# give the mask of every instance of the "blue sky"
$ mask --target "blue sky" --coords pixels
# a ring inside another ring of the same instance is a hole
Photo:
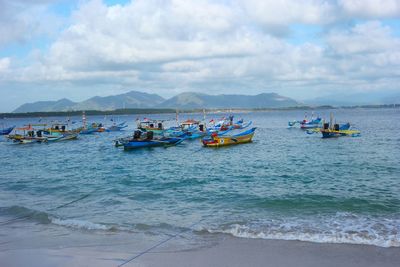
[[[82,0],[77,1],[57,0],[0,0],[0,112],[12,111],[23,103],[44,100],[55,100],[66,97],[77,102],[96,95],[103,96],[137,90],[169,97],[185,91],[193,91],[215,94],[222,93],[251,94],[274,92],[301,100],[327,96],[366,94],[388,96],[400,93],[400,0],[284,0],[280,1],[236,0],[213,1],[209,0]]]

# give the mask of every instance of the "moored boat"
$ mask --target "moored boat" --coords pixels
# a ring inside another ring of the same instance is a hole
[[[127,123],[125,122],[124,122],[117,124],[115,123],[111,126],[107,127],[106,130],[108,132],[116,131],[120,131],[129,126],[125,124]]]
[[[162,134],[164,130],[163,120],[152,120],[145,118],[145,119],[141,121],[137,121],[137,127],[139,130],[146,131],[150,131],[156,134]]]
[[[350,123],[347,123],[343,125],[335,124],[334,123],[332,128],[329,123],[324,123],[323,128],[319,130],[322,134],[322,138],[332,138],[336,137],[347,136],[356,137],[361,135],[361,132],[358,130],[350,129]]]
[[[311,134],[320,132],[322,134],[322,138],[332,138],[344,136],[357,137],[361,135],[360,131],[355,129],[351,129],[351,126],[349,122],[342,124],[336,123],[333,118],[333,114],[331,112],[330,117],[330,121],[328,122],[323,122],[322,124],[322,128],[316,128],[307,130],[307,134]]]
[[[227,118],[223,118],[219,121],[216,124],[214,120],[212,120],[209,122],[213,124],[212,125],[208,130],[209,132],[218,131],[223,131],[237,129],[243,129],[249,127],[252,123],[252,121],[245,123],[243,119],[238,120],[237,122],[233,122],[234,115],[231,115]]]
[[[202,141],[203,145],[209,147],[217,147],[224,146],[233,145],[251,142],[255,132],[256,128],[254,127],[249,130],[233,135],[218,135],[218,133],[214,133],[209,137],[203,138]]]
[[[299,128],[305,130],[310,129],[321,128],[322,126],[322,118],[318,117],[314,119],[314,115],[312,112],[311,119],[312,120],[308,120],[307,117],[307,113],[305,113],[305,116],[303,120],[299,121],[289,121],[288,123],[288,127],[291,128],[295,127],[297,124],[301,127]]]
[[[154,137],[154,133],[152,131],[144,132],[144,133],[138,130],[134,132],[133,138],[127,139],[128,138],[123,138],[116,140],[116,146],[123,146],[125,150],[128,150],[148,147],[167,146],[176,145],[180,143],[184,140],[184,138],[170,137],[162,137],[156,138]]]

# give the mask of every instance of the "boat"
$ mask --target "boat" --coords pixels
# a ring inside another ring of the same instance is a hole
[[[252,124],[252,121],[245,123],[243,119],[237,120],[239,121],[233,122],[233,120],[234,116],[232,114],[228,119],[224,117],[218,122],[216,124],[214,120],[209,121],[211,122],[209,123],[214,123],[208,130],[209,132],[218,131],[223,131],[237,129],[244,129],[248,127]]]
[[[127,123],[125,122],[124,122],[117,124],[115,123],[111,126],[106,128],[106,131],[109,132],[116,131],[120,131],[129,126],[125,124]]]
[[[322,134],[322,138],[332,138],[344,136],[357,137],[361,135],[360,131],[355,129],[351,129],[351,126],[349,122],[342,124],[337,123],[333,123],[333,116],[331,112],[330,118],[330,122],[323,122],[322,128],[316,128],[307,130],[307,134],[311,134],[320,132]]]
[[[195,139],[203,137],[208,134],[204,123],[201,122],[196,120],[190,119],[188,119],[180,124],[178,127],[172,127],[164,131],[164,136],[171,137],[178,137],[188,139]]]
[[[345,136],[357,137],[361,135],[361,133],[359,130],[351,129],[350,123],[348,123],[341,125],[337,124],[333,124],[333,127],[329,127],[332,126],[328,123],[324,123],[323,128],[319,130],[322,134],[322,138],[331,138]]]
[[[20,128],[15,128],[14,134],[10,134],[6,137],[16,143],[23,144],[38,143],[42,142],[43,143],[70,140],[77,139],[79,133],[72,133],[64,132],[66,133],[54,132],[49,132],[43,129],[36,129],[32,126],[46,126],[46,124],[30,124]]]
[[[160,137],[156,138],[154,137],[154,133],[151,131],[143,132],[139,130],[138,130],[134,132],[133,138],[127,139],[128,138],[120,139],[116,140],[116,146],[123,146],[125,150],[129,150],[141,148],[151,147],[176,145],[180,143],[184,140],[184,138],[170,137]]]
[[[44,130],[44,134],[47,135],[53,136],[68,135],[76,135],[77,136],[82,129],[83,128],[73,129],[68,129],[68,124],[62,123],[53,123],[55,124],[51,124],[51,126],[45,129]]]
[[[139,130],[146,131],[150,131],[156,134],[161,134],[164,132],[164,128],[163,121],[161,120],[152,120],[145,118],[144,120],[140,121],[138,119],[137,123],[137,127]]]
[[[86,135],[88,134],[92,134],[98,132],[98,129],[97,128],[89,127],[81,127],[79,133],[82,134]]]
[[[15,127],[16,126],[11,126],[13,127],[4,128],[0,130],[0,135],[7,135],[11,133]]]
[[[291,128],[296,127],[298,123],[300,125],[300,129],[306,130],[308,129],[321,128],[322,126],[322,118],[318,117],[314,119],[313,116],[315,115],[313,114],[312,113],[311,120],[308,120],[307,117],[307,113],[305,113],[305,116],[303,120],[299,121],[289,121],[288,123],[288,127]]]
[[[203,138],[202,141],[203,145],[207,147],[217,147],[224,146],[233,145],[251,142],[255,132],[256,128],[257,127],[255,127],[246,131],[233,135],[219,135],[216,132],[212,133],[210,137]]]

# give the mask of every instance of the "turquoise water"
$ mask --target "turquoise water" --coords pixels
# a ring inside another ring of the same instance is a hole
[[[103,133],[78,137],[80,140],[47,144],[15,145],[2,138],[0,144],[1,163],[0,182],[0,226],[5,233],[10,228],[27,227],[61,233],[65,230],[90,232],[94,235],[125,233],[144,235],[149,234],[153,238],[176,233],[196,223],[190,234],[196,237],[216,235],[223,233],[245,238],[260,238],[342,243],[368,244],[387,247],[400,245],[400,138],[398,134],[400,109],[360,109],[356,110],[334,110],[336,118],[340,121],[354,123],[362,132],[362,137],[331,139],[323,139],[318,135],[308,135],[300,129],[287,129],[287,121],[303,118],[304,111],[284,111],[245,113],[235,115],[251,121],[258,127],[253,143],[217,149],[203,148],[198,140],[185,142],[175,147],[145,149],[127,152],[114,147],[112,140],[132,132],[136,116],[120,116],[120,121],[127,120],[131,128],[124,133]],[[21,125],[28,122],[37,122],[37,119],[8,119],[6,123]],[[173,119],[175,115],[160,115],[151,117],[162,119]],[[323,116],[328,117],[330,110],[315,111]],[[203,115],[184,115],[180,118],[201,118]],[[207,118],[218,118],[222,114],[213,114]],[[100,122],[104,117],[88,118]],[[9,244],[0,244],[3,249]]]

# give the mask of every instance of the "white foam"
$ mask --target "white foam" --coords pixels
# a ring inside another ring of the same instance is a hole
[[[360,218],[341,214],[336,217],[329,220],[318,218],[316,220],[298,219],[293,218],[291,221],[280,221],[272,220],[260,222],[242,224],[236,223],[212,229],[205,229],[211,233],[221,233],[230,234],[237,237],[246,238],[276,239],[283,240],[295,240],[322,243],[336,243],[359,244],[373,245],[383,247],[400,247],[400,220],[395,219]]]
[[[51,222],[54,224],[68,227],[73,228],[89,230],[109,230],[112,228],[105,225],[99,224],[81,220],[71,219],[66,219],[64,220],[56,218],[51,218]]]

